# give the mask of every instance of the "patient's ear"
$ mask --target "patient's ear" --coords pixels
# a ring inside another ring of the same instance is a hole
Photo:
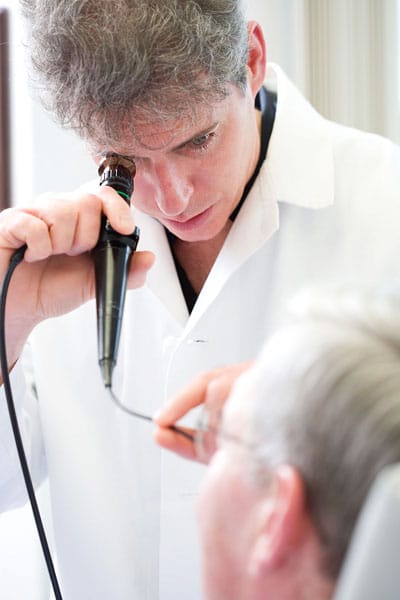
[[[273,480],[258,508],[259,513],[257,517],[257,530],[254,536],[254,544],[250,554],[248,567],[251,575],[257,577],[273,571],[281,567],[302,542],[307,530],[308,519],[306,511],[304,483],[299,473],[294,467],[287,465],[282,465],[274,470]]]

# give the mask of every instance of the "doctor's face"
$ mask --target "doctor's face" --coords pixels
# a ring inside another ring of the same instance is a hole
[[[250,91],[244,92],[231,85],[231,93],[222,101],[212,106],[200,105],[195,107],[196,119],[185,119],[159,124],[149,123],[144,126],[138,126],[134,141],[129,139],[124,140],[122,146],[113,150],[133,158],[137,166],[133,203],[138,209],[156,219],[181,240],[192,242],[212,239],[225,227],[231,213],[238,203],[245,187],[256,166],[260,149],[259,114],[254,108],[254,99]]]

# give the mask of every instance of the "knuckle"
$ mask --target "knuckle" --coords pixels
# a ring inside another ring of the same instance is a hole
[[[82,204],[87,210],[92,211],[97,213],[101,211],[102,205],[102,200],[96,193],[88,192],[81,196],[80,200]]]

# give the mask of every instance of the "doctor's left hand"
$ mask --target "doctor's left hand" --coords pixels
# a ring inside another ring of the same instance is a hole
[[[249,361],[216,369],[203,373],[198,376],[176,396],[172,398],[154,415],[153,419],[156,424],[153,436],[157,444],[166,449],[172,451],[185,458],[202,462],[207,462],[211,457],[205,459],[198,454],[195,443],[184,437],[170,428],[194,408],[202,404],[216,401],[220,403],[226,400],[237,378],[253,364]],[[195,435],[196,430],[183,427],[190,434]]]

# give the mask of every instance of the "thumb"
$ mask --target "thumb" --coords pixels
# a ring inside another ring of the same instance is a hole
[[[155,256],[152,252],[148,251],[139,251],[134,253],[131,263],[130,268],[127,285],[129,289],[134,289],[143,286],[146,280],[147,274],[153,265],[155,261]]]

